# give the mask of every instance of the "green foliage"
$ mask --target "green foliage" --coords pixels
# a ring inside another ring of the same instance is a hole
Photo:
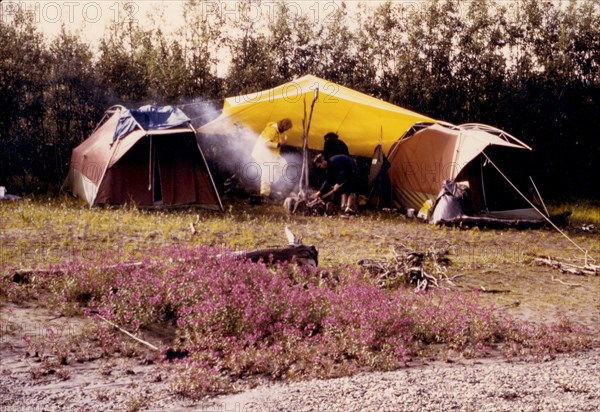
[[[263,33],[265,23],[254,17],[255,9],[260,6],[260,2],[252,0],[244,3],[237,3],[237,14],[233,21],[228,21],[232,28],[231,32],[234,33],[227,38],[226,42],[232,56],[226,79],[226,91],[228,95],[244,94],[272,87],[277,84],[275,62],[269,48],[269,40]]]
[[[46,74],[48,80],[48,84],[44,92],[45,108],[45,117],[48,121],[43,123],[46,139],[45,143],[38,154],[39,158],[44,159],[40,173],[51,178],[51,182],[59,186],[68,172],[68,162],[72,148],[88,137],[91,132],[95,127],[95,121],[106,108],[107,101],[99,78],[93,70],[93,54],[88,45],[81,42],[79,38],[69,33],[63,28],[58,36],[49,44],[48,70]]]
[[[107,28],[94,56],[92,47],[64,29],[52,42],[45,39],[26,12],[0,21],[0,140],[0,174],[11,192],[55,189],[65,176],[71,148],[86,137],[108,105],[174,104],[209,100],[266,89],[309,72],[435,118],[455,123],[474,122],[488,123],[506,130],[536,148],[531,169],[542,171],[541,192],[554,199],[561,195],[595,198],[600,192],[599,181],[588,176],[600,152],[595,140],[600,124],[598,91],[600,87],[600,7],[597,0],[570,0],[565,3],[524,0],[519,2],[438,0],[419,2],[387,2],[379,4],[330,3],[299,9],[285,0],[267,5],[258,1],[236,3],[234,8],[221,9],[214,1],[185,0],[181,26],[168,36],[163,30],[164,18],[159,12],[143,25],[122,18]]]
[[[187,65],[187,74],[184,80],[184,95],[185,99],[196,98],[207,100],[221,96],[222,90],[221,80],[216,77],[219,60],[218,55],[222,47],[220,46],[223,41],[223,29],[224,24],[223,17],[217,13],[207,16],[202,11],[203,4],[208,3],[196,0],[187,0],[184,5],[183,16],[183,25],[178,33],[182,47],[183,56]]]
[[[320,54],[318,57],[318,63],[316,74],[326,79],[343,85],[353,87],[356,77],[360,73],[355,73],[354,69],[360,57],[356,54],[356,36],[350,28],[350,19],[344,2],[340,7],[335,9],[323,22],[323,30],[321,40]]]
[[[44,77],[48,54],[43,45],[43,37],[36,28],[32,19],[24,13],[18,13],[10,25],[0,20],[0,40],[2,44],[0,51],[0,137],[0,176],[11,176],[11,181],[2,183],[18,184],[25,181],[26,177],[33,173],[35,156],[32,152],[42,150],[44,139],[42,125],[44,111],[43,96],[47,81]]]

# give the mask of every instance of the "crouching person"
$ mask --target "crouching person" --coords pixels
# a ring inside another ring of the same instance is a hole
[[[326,171],[326,179],[319,191],[315,193],[314,198],[327,197],[338,192],[341,196],[341,209],[344,214],[349,215],[354,215],[358,213],[357,194],[357,183],[358,177],[356,161],[352,157],[342,154],[333,156],[327,160],[321,153],[315,157],[314,162],[315,167]]]

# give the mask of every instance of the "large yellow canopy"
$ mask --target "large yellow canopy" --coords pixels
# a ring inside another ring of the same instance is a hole
[[[259,134],[269,122],[275,122],[287,117],[293,121],[293,128],[287,132],[288,144],[297,147],[303,147],[303,119],[308,120],[315,89],[319,90],[318,98],[314,106],[308,142],[309,149],[321,150],[323,146],[323,136],[329,132],[335,132],[349,146],[349,154],[370,157],[378,144],[382,144],[385,154],[390,148],[410,127],[419,122],[428,122],[435,123],[435,120],[381,100],[311,75],[305,76],[271,89],[241,96],[226,98],[221,116],[197,130],[202,133],[228,135],[236,133],[241,127],[248,128]]]

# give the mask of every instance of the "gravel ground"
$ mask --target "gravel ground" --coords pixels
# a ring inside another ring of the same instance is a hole
[[[240,394],[217,399],[216,410],[279,411],[444,411],[600,411],[600,349],[584,353],[561,356],[553,360],[540,363],[493,361],[465,361],[453,364],[438,363],[386,373],[368,373],[345,378],[323,381],[315,381],[259,388]]]
[[[600,411],[600,342],[597,322],[587,324],[595,330],[594,349],[586,352],[562,355],[543,362],[508,361],[501,357],[471,360],[453,358],[454,362],[415,362],[405,368],[391,372],[364,373],[344,378],[291,383],[269,383],[235,394],[196,401],[171,394],[170,377],[164,368],[143,357],[124,358],[118,354],[94,360],[71,361],[65,367],[66,374],[60,374],[61,366],[50,373],[42,358],[29,352],[23,335],[45,337],[40,325],[50,326],[62,332],[64,340],[77,335],[85,320],[55,316],[35,306],[6,305],[0,308],[0,412],[42,412],[59,411],[76,412],[139,411],[284,412],[371,411],[375,412],[432,411],[536,411],[565,412]],[[47,371],[41,375],[35,371]]]
[[[103,375],[89,365],[74,371],[70,379],[63,381],[51,378],[36,382],[32,380],[19,360],[13,358],[10,364],[2,363],[13,372],[0,374],[0,412],[43,411],[161,411],[165,410],[231,412],[254,411],[288,411],[292,412],[324,411],[511,411],[600,411],[600,348],[586,352],[561,356],[545,362],[509,362],[502,360],[463,360],[452,363],[435,362],[386,373],[366,373],[344,378],[284,384],[280,383],[261,386],[241,393],[194,402],[169,394],[167,377],[155,379],[156,370],[151,366],[120,365],[110,376]]]

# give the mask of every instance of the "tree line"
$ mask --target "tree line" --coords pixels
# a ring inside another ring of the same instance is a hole
[[[309,73],[455,125],[468,122],[487,123],[505,130],[535,148],[529,167],[538,177],[544,193],[553,198],[576,196],[597,199],[600,192],[594,171],[599,154],[600,106],[600,0],[571,0],[566,2],[530,0],[510,2],[499,0],[426,0],[419,2],[386,2],[376,6],[332,3],[325,13],[298,13],[297,3],[280,1],[268,17],[256,18],[257,1],[237,2],[234,17],[231,13],[207,12],[216,2],[186,0],[179,29],[166,36],[160,16],[143,24],[125,19],[112,22],[95,48],[64,28],[54,39],[47,39],[25,12],[0,21],[0,182],[13,193],[57,190],[67,173],[71,150],[91,133],[105,109],[116,103],[132,107],[151,103],[195,106],[199,117],[207,101],[217,108],[224,97],[266,89]],[[218,71],[228,60],[225,75]]]

